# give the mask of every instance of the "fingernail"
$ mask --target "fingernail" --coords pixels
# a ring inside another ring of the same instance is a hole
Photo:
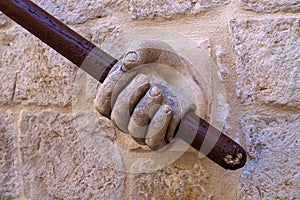
[[[158,87],[155,86],[151,88],[149,92],[149,94],[153,97],[159,96],[161,93],[161,92]]]
[[[164,112],[167,114],[169,114],[172,110],[170,106],[166,105],[164,105]]]
[[[124,58],[124,63],[125,65],[133,62],[137,61],[139,57],[137,53],[133,51],[132,52],[128,52]]]

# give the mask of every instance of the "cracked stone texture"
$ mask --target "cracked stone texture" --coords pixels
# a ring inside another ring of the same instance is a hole
[[[239,199],[243,200],[256,199],[298,199],[300,196],[300,162],[298,153],[300,148],[300,115],[295,115],[287,114],[285,115],[277,115],[272,117],[258,116],[256,115],[243,117],[240,121],[241,124],[246,137],[246,147],[248,154],[248,161],[243,175],[240,182],[240,186],[238,190],[239,195]]]
[[[196,165],[191,169],[186,170],[173,167],[169,166],[161,170],[150,173],[132,174],[130,176],[130,199],[135,200],[152,199],[169,200],[167,199],[180,200],[188,200],[192,199],[203,200],[207,200],[212,199],[212,195],[208,193],[205,189],[205,185],[207,184],[208,174],[201,165]]]
[[[48,110],[36,114],[28,111],[22,111],[20,122],[20,128],[21,134],[20,139],[22,159],[22,171],[25,195],[30,199],[111,199],[113,200],[121,198],[123,192],[125,176],[122,172],[116,172],[113,168],[113,164],[102,160],[92,151],[88,151],[83,146],[76,131],[72,127],[72,116],[67,114],[60,114],[54,111]],[[110,154],[109,149],[102,148],[106,154]]]
[[[16,131],[13,126],[12,114],[7,112],[6,114],[0,114],[0,199],[9,199],[18,198],[20,191],[20,173],[18,167],[18,156],[17,135]]]
[[[129,11],[133,19],[143,19],[159,17],[166,18],[170,18],[177,15],[192,14],[196,14],[209,9],[223,5],[229,3],[229,0],[216,0],[212,1],[208,0],[180,0],[176,1],[162,0],[129,0]]]
[[[11,102],[26,104],[48,105],[65,106],[69,103],[72,91],[72,85],[75,75],[75,69],[73,64],[72,64],[56,52],[48,47],[25,30],[17,26],[4,32],[0,32],[0,76],[1,80],[4,80],[0,86],[0,103],[13,103]]]
[[[231,20],[230,23],[232,35],[232,45],[238,57],[239,64],[236,69],[238,74],[237,89],[237,95],[243,99],[243,103],[250,104],[256,100],[266,104],[272,105],[287,106],[295,108],[300,108],[300,57],[300,39],[299,35],[300,27],[300,18],[280,18],[278,19],[250,20]]]
[[[272,13],[281,11],[286,12],[296,12],[300,11],[300,0],[241,0],[242,7],[246,9],[258,12],[270,12]]]
[[[122,8],[121,4],[122,0],[72,0],[60,1],[46,0],[48,1],[42,0],[34,0],[35,3],[54,16],[63,21],[69,24],[80,24],[85,22],[90,19],[99,18],[107,16],[113,12],[117,10],[121,10]]]

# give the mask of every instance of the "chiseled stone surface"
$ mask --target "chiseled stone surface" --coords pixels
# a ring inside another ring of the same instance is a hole
[[[212,199],[212,195],[204,189],[207,183],[208,175],[202,166],[197,164],[193,169],[185,170],[170,166],[158,171],[153,172],[149,173],[137,174],[130,174],[130,199],[133,200],[153,199],[166,200],[170,199],[177,200],[188,200],[192,199],[199,200],[208,200]]]
[[[6,114],[0,114],[0,199],[13,199],[18,197],[20,193],[20,173],[18,167],[18,154],[17,135],[16,131],[13,126],[12,118],[11,113],[7,112]]]
[[[83,23],[90,19],[99,18],[104,17],[110,14],[116,10],[121,10],[122,8],[121,4],[122,0],[70,0],[60,1],[46,0],[48,1],[42,0],[34,0],[34,2],[51,14],[61,20],[67,23],[72,24],[78,24]]]
[[[226,62],[227,55],[225,50],[222,46],[218,45],[216,47],[216,61],[218,68],[218,76],[219,80],[224,82],[224,78],[228,75],[229,71],[227,67],[227,60]]]
[[[300,11],[300,0],[241,0],[241,5],[242,3],[243,8],[251,10],[258,12],[276,12],[280,11],[287,12],[295,12]]]
[[[277,115],[272,117],[260,116],[246,116],[241,119],[241,124],[246,137],[246,147],[248,154],[248,161],[243,175],[240,182],[240,186],[238,190],[239,195],[238,199],[242,200],[257,199],[298,199],[300,195],[300,187],[299,183],[300,179],[300,162],[298,153],[300,148],[300,115],[295,115],[287,114],[285,115]]]
[[[69,103],[72,91],[72,85],[75,75],[75,66],[68,61],[56,52],[48,47],[29,33],[18,26],[17,26],[4,32],[0,32],[0,76],[1,80],[0,89],[0,103],[10,103],[15,102],[25,104],[65,106]]]
[[[8,18],[2,13],[0,11],[0,28],[4,27],[8,22]]]
[[[203,11],[229,3],[229,0],[216,0],[212,1],[208,0],[180,0],[176,1],[162,0],[129,0],[129,12],[131,13],[131,17],[135,19],[142,19],[159,17],[166,18],[170,18],[176,15],[191,14],[196,14]]]
[[[238,57],[239,63],[236,69],[238,74],[237,89],[237,94],[245,103],[249,104],[256,100],[271,105],[290,106],[288,107],[300,108],[300,57],[300,39],[299,35],[300,27],[300,18],[280,18],[278,19],[250,20],[231,20],[230,23],[232,35],[232,45]]]
[[[123,27],[117,22],[113,22],[110,18],[106,17],[108,18],[104,18],[90,21],[83,24],[78,25],[74,26],[74,30],[91,42],[100,47],[103,42],[107,42],[106,40],[111,37],[115,36],[121,32]]]
[[[87,151],[83,145],[76,131],[72,127],[72,116],[67,114],[60,114],[54,111],[48,110],[39,113],[34,113],[27,111],[22,111],[20,122],[20,129],[21,133],[20,140],[22,159],[22,171],[25,195],[30,199],[110,199],[114,200],[122,197],[125,175],[120,172],[116,172],[113,168],[112,164],[101,160],[102,159],[94,155],[95,152]],[[103,151],[107,152],[104,146]]]
[[[0,78],[1,82],[0,87],[0,104],[12,103],[13,99],[16,79],[17,73],[17,66],[15,66],[15,63],[13,59],[18,60],[19,60],[18,55],[14,52],[19,50],[16,49],[12,51],[10,50],[17,47],[12,45],[11,45],[13,40],[15,39],[15,35],[10,32],[11,31],[3,32],[0,31]]]

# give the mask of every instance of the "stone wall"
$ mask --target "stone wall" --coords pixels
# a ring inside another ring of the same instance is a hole
[[[117,145],[131,145],[134,152],[142,149],[118,131],[109,120],[102,118],[95,120],[105,132],[106,143],[99,144],[98,152],[93,152],[86,147],[74,123],[72,97],[78,73],[74,65],[2,14],[0,14],[0,199],[171,199],[222,199],[227,200],[286,199],[295,200],[300,198],[300,161],[298,153],[300,145],[300,0],[180,0],[176,1],[160,0],[85,0],[45,1],[35,0],[35,2],[91,41],[99,45],[112,35],[139,28],[155,27],[178,32],[197,41],[205,41],[206,49],[219,68],[219,78],[225,83],[228,108],[226,119],[226,133],[244,146],[248,153],[248,162],[244,168],[236,171],[226,171],[205,158],[200,159],[194,151],[188,151],[175,162],[157,171],[149,173],[131,174],[117,170],[113,159],[120,159],[112,149]]]

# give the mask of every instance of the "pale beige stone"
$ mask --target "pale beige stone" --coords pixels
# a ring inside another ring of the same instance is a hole
[[[60,114],[57,112],[48,110],[37,114],[27,111],[22,112],[19,126],[21,134],[20,139],[22,159],[22,171],[25,195],[30,199],[110,199],[114,200],[122,197],[124,185],[125,175],[114,170],[113,164],[104,159],[91,149],[87,150],[83,145],[77,133],[73,127],[72,116],[67,114]],[[109,157],[109,149],[102,145],[102,152],[98,152]]]
[[[167,131],[168,125],[171,119],[172,115],[172,111],[171,107],[167,105],[162,105],[152,118],[148,128],[145,140],[145,142],[149,147],[152,150],[157,150],[166,145],[165,136],[165,135]]]
[[[209,57],[213,56],[212,55],[212,48],[211,39],[207,39],[207,38],[205,39],[194,39],[194,41],[199,45],[199,49],[200,48],[206,52]]]
[[[135,107],[129,122],[128,129],[128,130],[131,135],[135,140],[136,141],[141,144],[145,144],[145,137],[148,126],[148,125],[153,117],[154,114],[156,113],[163,101],[163,96],[162,92],[159,88],[154,86],[150,89]]]
[[[13,123],[11,113],[7,112],[6,114],[0,114],[0,199],[13,199],[18,197],[20,193],[20,189],[21,181],[19,167],[18,157],[18,153],[17,134],[15,128],[13,127]]]
[[[181,0],[177,1],[161,0],[129,0],[129,11],[132,18],[137,19],[142,19],[159,17],[166,18],[171,18],[177,15],[192,14],[196,14],[207,10],[216,7],[229,3],[229,0],[218,0],[214,1],[204,0]]]
[[[229,71],[227,67],[227,55],[225,50],[223,46],[217,45],[216,48],[216,61],[218,68],[218,77],[220,81],[224,81],[224,78],[228,75]]]
[[[298,199],[300,195],[300,187],[299,183],[300,179],[299,175],[300,169],[300,165],[299,154],[300,144],[299,140],[300,136],[300,115],[284,114],[286,115],[276,115],[271,117],[267,116],[246,116],[241,119],[241,124],[246,137],[246,147],[248,154],[248,161],[244,172],[240,182],[240,186],[238,190],[238,199],[242,200],[257,199]]]
[[[300,11],[300,0],[241,0],[242,7],[246,9],[258,12],[272,12],[272,13],[280,11],[287,12],[296,12]]]
[[[197,96],[204,98],[203,86],[194,80],[190,70],[194,67],[175,53],[171,46],[164,42],[157,40],[143,40],[132,44],[127,53],[113,68],[104,82],[99,88],[95,101],[95,107],[101,115],[112,119],[118,128],[132,136],[137,143],[145,144],[145,138],[148,127],[152,117],[159,108],[162,103],[168,105],[172,108],[171,117],[166,128],[167,132],[161,131],[160,134],[166,135],[166,141],[172,141],[177,126],[180,121],[183,114],[190,108],[200,107],[203,111],[207,109],[205,100],[196,103],[195,96],[189,99],[189,95],[183,95],[184,92],[192,94],[201,93]],[[131,81],[136,74],[145,74],[139,77]],[[151,89],[146,93],[151,85]],[[182,75],[186,78],[181,79]]]
[[[123,30],[123,26],[118,23],[113,17],[105,17],[103,18],[99,18],[92,20],[88,21],[84,23],[73,25],[74,26],[70,27],[82,36],[93,43],[98,46],[101,46],[103,42],[110,42],[109,40],[114,36],[120,34]]]
[[[117,98],[114,107],[111,114],[111,118],[114,122],[114,123],[118,125],[119,129],[123,131],[125,133],[129,133],[128,130],[128,125],[130,120],[130,116],[139,100],[146,94],[150,87],[149,81],[149,77],[145,75],[141,74],[137,76],[125,87],[125,89],[119,94],[120,98]]]
[[[123,63],[120,61],[113,67],[117,70],[110,72],[109,77],[110,78],[106,78],[102,85],[99,87],[95,100],[95,107],[99,113],[103,116],[110,118],[110,115],[114,104],[113,94],[115,93],[119,94],[116,92],[121,90],[119,89],[123,89],[123,85],[119,83],[125,83],[130,82],[130,78],[129,80],[126,78],[121,78],[125,75],[122,69]],[[120,86],[118,85],[122,85],[122,87]]]
[[[0,11],[0,28],[4,27],[8,22],[8,18],[2,13]]]
[[[100,44],[113,35],[118,34],[122,31],[122,27],[117,24],[115,23],[117,22],[111,22],[111,20],[108,20],[98,25],[92,26],[90,30],[91,36],[91,42],[95,43],[96,44]]]
[[[15,39],[15,35],[14,35],[8,31],[6,32],[1,32],[0,30],[0,77],[1,81],[0,88],[0,104],[4,104],[11,103],[13,100],[16,78],[18,69],[13,61],[13,59],[19,60],[13,49],[15,48],[11,46],[12,41]]]
[[[1,80],[0,89],[0,103],[8,103],[15,102],[25,104],[52,105],[65,106],[70,102],[70,100],[72,89],[72,85],[75,75],[75,66],[49,47],[48,47],[25,30],[19,27],[14,27],[2,33],[0,31],[0,76]]]
[[[73,89],[72,104],[72,108],[73,124],[78,134],[81,141],[86,148],[90,151],[95,152],[97,156],[102,163],[107,163],[107,165],[113,166],[117,169],[123,171],[123,164],[122,159],[118,151],[118,147],[115,142],[117,138],[117,132],[115,127],[110,119],[100,116],[95,109],[93,103],[95,96],[97,92],[98,81],[91,77],[81,70],[77,70],[76,80]]]
[[[208,200],[212,199],[212,195],[204,189],[207,183],[208,175],[204,169],[201,164],[196,164],[190,169],[181,169],[174,167],[167,167],[161,170],[155,172],[143,174],[134,174],[130,175],[130,199],[133,200],[155,199],[164,200],[188,200],[192,199],[199,200]]]
[[[278,18],[279,19],[247,20],[231,20],[230,24],[232,35],[232,44],[239,61],[236,70],[238,74],[237,89],[237,94],[246,104],[250,104],[257,100],[266,104],[273,105],[287,106],[296,108],[300,108],[300,57],[300,40],[299,36],[300,26],[300,18]]]
[[[122,9],[121,2],[123,1],[119,0],[74,0],[58,1],[54,1],[34,0],[34,2],[51,14],[61,20],[67,23],[72,24],[78,24],[83,23],[90,19],[101,18],[109,15],[113,12]]]

